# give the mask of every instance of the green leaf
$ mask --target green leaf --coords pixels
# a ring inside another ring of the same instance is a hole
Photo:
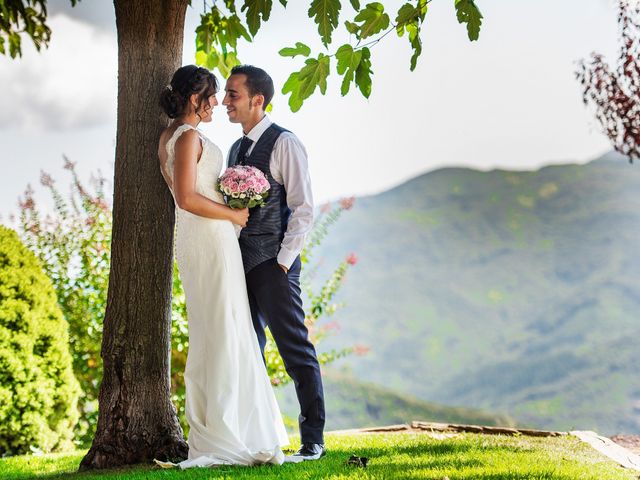
[[[415,7],[409,3],[405,4],[398,10],[398,14],[396,18],[396,29],[398,36],[403,36],[406,31],[408,33],[409,41],[413,51],[410,68],[412,72],[416,66],[418,57],[422,54],[422,44],[420,38],[420,29],[425,17],[427,9],[427,5],[426,0],[420,0]]]
[[[350,0],[350,2],[355,11],[359,11],[360,9],[360,1],[358,0]]]
[[[405,24],[413,21],[415,16],[417,12],[417,8],[410,4],[406,2],[399,10],[395,21],[396,23],[396,29],[398,36],[403,36],[405,29]]]
[[[337,65],[337,70],[338,74],[342,75],[348,68],[351,64],[351,60],[354,51],[352,46],[349,44],[345,44],[338,48],[335,55],[338,62]]]
[[[11,58],[16,58],[17,56],[21,56],[21,39],[18,33],[14,32],[10,33],[8,38],[9,42],[9,50]],[[39,44],[34,42],[34,44],[39,51],[40,48]]]
[[[304,99],[308,98],[315,90],[317,86],[323,95],[326,93],[326,80],[330,72],[330,57],[321,53],[317,59],[307,59],[305,62],[305,67],[300,71],[299,80],[301,84],[300,92]]]
[[[229,76],[231,69],[241,63],[238,58],[236,52],[229,52],[220,57],[218,65],[218,69],[225,78]]]
[[[355,82],[359,88],[362,94],[365,98],[369,98],[371,91],[371,74],[373,73],[371,69],[370,52],[369,48],[365,47],[361,49],[362,56],[355,73]]]
[[[326,47],[331,41],[331,35],[337,26],[341,5],[339,0],[313,0],[308,11],[308,16],[313,17],[315,22],[318,26],[318,33],[319,33],[323,43]]]
[[[195,61],[196,65],[201,66],[205,66],[203,67],[208,68],[207,63],[207,54],[202,51],[198,50],[200,51],[196,51],[195,57]]]
[[[459,23],[466,23],[467,27],[468,37],[471,42],[478,39],[483,16],[473,0],[455,0],[455,5],[457,16]]]
[[[22,42],[23,35],[31,39],[35,48],[39,51],[49,43],[51,32],[46,23],[47,19],[46,0],[14,0],[10,1],[0,0],[0,34],[2,38],[2,45],[0,45],[0,53],[9,54],[13,59],[22,55]]]
[[[237,45],[237,40],[240,38],[244,38],[246,41],[251,42],[251,37],[243,24],[238,16],[234,14],[227,18],[223,26],[226,37],[227,43],[235,49]]]
[[[279,0],[282,5],[282,6],[286,8],[287,4],[287,0]]]
[[[210,70],[216,69],[220,64],[220,55],[215,48],[210,48],[208,53],[201,51],[196,51],[196,64],[204,67]]]
[[[218,35],[220,19],[218,10],[213,8],[212,8],[211,12],[201,15],[200,24],[196,29],[196,52],[202,51],[206,55],[208,55],[211,49],[214,44],[219,44],[217,37]]]
[[[231,68],[240,63],[237,57],[237,42],[241,37],[250,42],[251,37],[241,20],[235,13],[227,17],[223,16],[218,8],[214,5],[208,13],[201,15],[201,23],[196,29],[196,63],[212,70],[217,69],[223,77],[228,76]]]
[[[338,61],[337,66],[337,73],[344,76],[341,86],[341,95],[344,96],[348,93],[351,82],[354,80],[356,71],[360,63],[362,56],[362,50],[355,50],[348,44],[344,44],[336,51],[336,57]]]
[[[283,94],[291,93],[288,103],[290,107],[293,112],[297,112],[301,108],[303,101],[300,97],[299,93],[300,89],[300,83],[298,79],[299,72],[292,72],[289,77],[283,86],[282,91]]]
[[[246,19],[249,30],[254,37],[261,25],[261,21],[265,23],[269,19],[272,7],[272,0],[246,0],[240,11],[246,11]]]
[[[305,99],[311,96],[318,86],[323,96],[326,92],[326,80],[330,71],[330,57],[321,53],[317,59],[313,58],[305,60],[305,66],[298,72],[293,72],[289,77],[283,86],[282,93],[285,94],[290,93],[289,105],[293,112],[299,111]]]
[[[414,51],[412,56],[410,60],[410,70],[414,71],[417,64],[417,58],[421,55],[422,51],[422,44],[419,36],[420,26],[411,24],[406,27],[409,33],[409,38],[411,46]]]
[[[306,45],[300,42],[296,42],[295,47],[287,47],[282,49],[278,52],[281,56],[288,57],[294,57],[298,55],[301,55],[305,57],[309,56],[311,52],[310,48]]]
[[[380,3],[374,2],[368,4],[365,8],[360,11],[353,21],[362,23],[359,26],[359,38],[362,39],[366,38],[388,28],[390,21],[389,16],[384,11],[384,6]]]
[[[345,27],[349,33],[353,34],[357,34],[360,28],[356,23],[345,21]]]

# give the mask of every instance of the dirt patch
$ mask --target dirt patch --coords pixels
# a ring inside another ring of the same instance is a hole
[[[609,438],[619,445],[620,445],[637,454],[640,454],[640,436],[634,435],[616,435]]]
[[[504,427],[454,424],[439,423],[419,421],[414,421],[409,424],[401,424],[388,426],[367,428],[338,431],[331,433],[344,433],[348,434],[367,433],[392,433],[396,432],[409,433],[429,434],[440,433],[448,434],[457,433],[475,433],[493,435],[519,435],[545,437],[550,437],[567,435],[567,432],[549,431],[530,429],[524,429]]]

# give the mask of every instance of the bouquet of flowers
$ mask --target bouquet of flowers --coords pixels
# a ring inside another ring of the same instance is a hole
[[[265,205],[265,199],[268,197],[270,186],[269,182],[262,171],[255,167],[249,166],[237,165],[226,169],[222,176],[218,179],[217,188],[225,197],[225,201],[229,207],[238,209],[245,208],[261,207]]]

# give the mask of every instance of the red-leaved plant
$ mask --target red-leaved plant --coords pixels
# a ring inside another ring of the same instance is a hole
[[[579,62],[576,77],[583,87],[583,99],[585,104],[594,106],[596,117],[604,132],[610,140],[615,150],[628,157],[631,163],[636,158],[640,158],[640,3],[636,1],[619,0],[618,9],[618,22],[621,38],[620,52],[615,70],[610,67],[601,54],[592,53],[589,62],[583,60]]]

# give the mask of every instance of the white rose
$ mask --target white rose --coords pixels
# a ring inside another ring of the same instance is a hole
[[[231,198],[238,198],[239,194],[234,192],[231,196],[233,197]]]
[[[260,195],[255,195],[253,198],[253,200],[261,200],[262,198],[262,196]]]
[[[239,198],[243,199],[246,198],[246,194],[245,193],[241,193],[239,197]]]
[[[231,193],[231,189],[228,187],[224,187],[224,192],[227,196],[228,195]]]

